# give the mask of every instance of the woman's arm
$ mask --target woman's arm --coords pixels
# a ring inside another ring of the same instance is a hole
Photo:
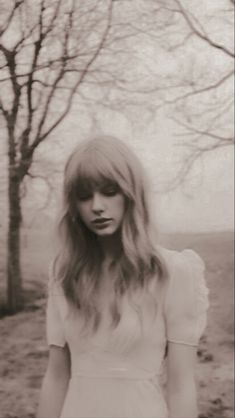
[[[70,356],[68,347],[66,345],[64,348],[52,345],[50,347],[48,365],[45,376],[43,380],[38,410],[35,418],[59,418],[61,413],[65,397],[67,390],[70,377]]]
[[[198,415],[197,410],[197,395],[195,377],[196,347],[172,342],[168,342],[167,369],[167,393],[169,413],[169,418],[197,418]]]

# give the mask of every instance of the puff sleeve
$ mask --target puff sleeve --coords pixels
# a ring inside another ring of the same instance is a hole
[[[46,315],[46,329],[47,341],[48,345],[55,345],[61,347],[65,346],[66,342],[64,334],[62,317],[61,312],[61,304],[63,303],[62,296],[63,298],[62,291],[52,278],[50,273],[48,289],[48,295]]]
[[[166,327],[167,341],[189,345],[197,345],[206,325],[207,312],[208,306],[208,291],[204,276],[205,265],[199,255],[192,250],[185,250],[180,253],[175,253],[170,271],[170,277],[165,299],[165,309]]]

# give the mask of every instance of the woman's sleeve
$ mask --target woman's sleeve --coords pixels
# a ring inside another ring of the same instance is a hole
[[[53,278],[51,277],[51,273],[49,273],[48,298],[47,302],[46,321],[46,325],[47,341],[48,345],[55,345],[61,347],[65,346],[66,342],[64,334],[62,318],[61,314],[60,305],[63,301],[62,300],[62,291],[55,282]]]
[[[176,253],[172,265],[167,292],[166,291],[165,308],[167,340],[171,342],[189,345],[197,345],[206,325],[208,302],[208,288],[207,288],[204,275],[205,267],[204,263],[198,254],[191,250],[185,250],[180,253]]]

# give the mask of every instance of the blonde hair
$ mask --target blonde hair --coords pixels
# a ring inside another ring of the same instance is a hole
[[[119,302],[123,294],[127,291],[143,287],[156,275],[160,281],[165,275],[164,264],[156,248],[156,244],[152,238],[153,225],[151,221],[148,199],[148,188],[143,168],[135,154],[119,139],[109,136],[102,136],[84,141],[79,144],[69,158],[65,167],[63,192],[64,204],[63,212],[59,226],[60,235],[62,246],[54,264],[55,275],[60,281],[66,297],[73,305],[77,307],[87,322],[92,321],[94,329],[98,328],[101,316],[96,297],[100,282],[101,267],[103,259],[103,255],[95,234],[89,230],[79,218],[77,208],[78,192],[81,187],[92,187],[102,181],[110,181],[115,183],[119,188],[125,199],[125,210],[120,232],[121,252],[118,258],[113,264],[113,272],[112,277],[115,294],[114,302],[110,303],[110,311],[112,316],[113,324],[117,325],[120,320]]]

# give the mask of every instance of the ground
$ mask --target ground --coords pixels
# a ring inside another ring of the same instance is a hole
[[[210,291],[210,308],[208,318],[208,326],[198,348],[198,378],[200,418],[233,418],[233,345],[234,341],[233,324],[233,237],[232,233],[219,233],[215,234],[179,235],[162,237],[167,246],[180,249],[185,248],[193,248],[202,256],[206,263],[207,270],[206,278]],[[33,245],[29,242],[24,242],[24,266],[25,284],[27,305],[24,311],[12,316],[4,316],[3,308],[0,323],[1,344],[0,349],[0,418],[34,418],[43,374],[45,370],[48,353],[45,338],[45,290],[46,274],[44,269],[47,264],[48,254],[46,250]],[[4,282],[5,270],[2,266],[0,281],[1,290],[4,290]],[[4,304],[4,299],[2,295],[0,306]]]

